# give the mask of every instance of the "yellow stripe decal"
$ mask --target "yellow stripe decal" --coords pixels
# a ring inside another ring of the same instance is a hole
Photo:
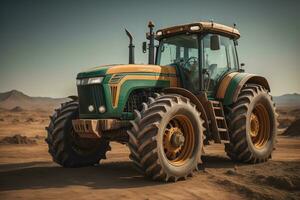
[[[112,67],[107,70],[106,74],[126,73],[137,72],[145,72],[156,73],[173,74],[171,75],[176,74],[176,70],[175,67],[167,66],[149,65],[118,65]]]
[[[111,90],[113,102],[113,107],[116,108],[118,104],[119,100],[120,93],[121,87],[123,83],[129,80],[156,80],[158,81],[163,80],[170,81],[170,87],[177,87],[178,85],[178,81],[177,77],[160,76],[156,76],[150,75],[152,76],[142,75],[125,75],[118,83],[114,84],[109,84]]]

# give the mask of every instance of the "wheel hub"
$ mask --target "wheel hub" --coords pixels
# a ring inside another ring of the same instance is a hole
[[[167,125],[164,132],[163,139],[163,144],[164,152],[168,160],[172,165],[176,165],[176,166],[184,164],[188,159],[191,155],[194,147],[195,139],[194,133],[191,121],[185,116],[183,115],[177,115],[172,118]]]
[[[184,138],[183,134],[179,128],[177,127],[173,127],[169,129],[165,132],[164,139],[164,145],[167,151],[170,156],[171,157],[175,157],[176,153],[179,152],[184,142]]]
[[[183,145],[185,140],[185,138],[182,132],[180,131],[182,130],[177,130],[179,131],[174,132],[171,137],[171,143],[173,147],[177,148]]]

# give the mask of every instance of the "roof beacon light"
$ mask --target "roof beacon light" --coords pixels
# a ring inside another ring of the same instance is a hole
[[[191,26],[190,29],[192,31],[196,31],[200,30],[200,26]]]

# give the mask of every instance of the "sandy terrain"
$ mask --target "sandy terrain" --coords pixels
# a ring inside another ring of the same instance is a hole
[[[2,138],[6,136],[11,136],[15,134],[20,134],[29,137],[33,137],[37,135],[41,136],[45,136],[45,127],[49,122],[49,116],[51,113],[51,111],[32,111],[24,110],[16,112],[14,112],[6,110],[0,110],[0,138]]]
[[[300,107],[277,107],[277,110],[276,110],[279,115],[278,119],[279,123],[279,128],[284,129],[288,127],[292,124],[292,122],[298,119],[300,119]]]
[[[102,161],[100,166],[71,169],[65,169],[53,163],[47,151],[47,146],[41,136],[45,136],[44,126],[47,124],[49,112],[27,111],[14,112],[1,110],[0,116],[0,130],[0,138],[17,134],[25,135],[38,141],[36,145],[0,145],[0,199],[60,199],[64,198],[75,199],[198,199],[300,199],[300,137],[291,138],[282,136],[278,138],[278,144],[272,159],[266,163],[254,165],[243,165],[232,162],[225,155],[222,145],[211,145],[206,148],[206,155],[202,157],[204,162],[203,169],[192,178],[174,183],[166,183],[154,182],[145,178],[138,173],[128,158],[129,151],[126,146],[112,142],[112,151],[108,153],[108,159]]]
[[[194,176],[186,181],[182,181],[175,183],[164,183],[156,182],[146,179],[137,172],[128,158],[128,149],[124,146],[116,143],[112,144],[112,150],[108,155],[108,159],[102,162],[100,166],[71,169],[65,169],[53,163],[47,152],[47,147],[43,141],[39,140],[38,145],[4,145],[0,146],[0,199],[14,199],[18,198],[27,199],[54,199],[59,198],[82,199],[174,199],[295,199],[300,199],[300,139],[293,139],[280,137],[278,147],[274,154],[273,159],[267,163],[254,165],[242,165],[233,163],[225,156],[222,145],[210,146],[207,150],[207,155],[203,157],[204,165],[204,169]]]

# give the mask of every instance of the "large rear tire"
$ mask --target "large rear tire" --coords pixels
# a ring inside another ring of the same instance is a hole
[[[267,161],[270,158],[276,142],[277,122],[275,110],[275,105],[271,97],[266,89],[259,85],[251,84],[247,84],[241,91],[236,102],[231,106],[228,120],[230,135],[230,143],[225,145],[225,150],[228,156],[233,160],[246,163],[258,163]]]
[[[130,157],[141,171],[154,180],[167,181],[176,181],[180,179],[185,179],[189,176],[192,176],[194,171],[198,170],[198,166],[201,162],[202,142],[202,137],[204,129],[202,120],[199,112],[197,111],[196,106],[191,103],[189,99],[177,94],[159,95],[155,99],[150,96],[148,104],[143,103],[143,109],[141,112],[135,111],[136,115],[136,119],[132,123],[132,129],[128,131],[129,139],[129,146],[131,153]]]
[[[110,149],[109,142],[103,139],[86,139],[78,137],[75,133],[73,129],[72,122],[73,119],[77,119],[79,115],[78,107],[78,102],[72,101],[64,104],[58,109],[55,112],[51,117],[50,123],[48,127],[46,127],[47,132],[47,136],[46,141],[48,143],[49,151],[54,161],[59,164],[65,167],[75,167],[88,166],[99,163],[100,159],[106,158],[105,156],[106,152]]]

